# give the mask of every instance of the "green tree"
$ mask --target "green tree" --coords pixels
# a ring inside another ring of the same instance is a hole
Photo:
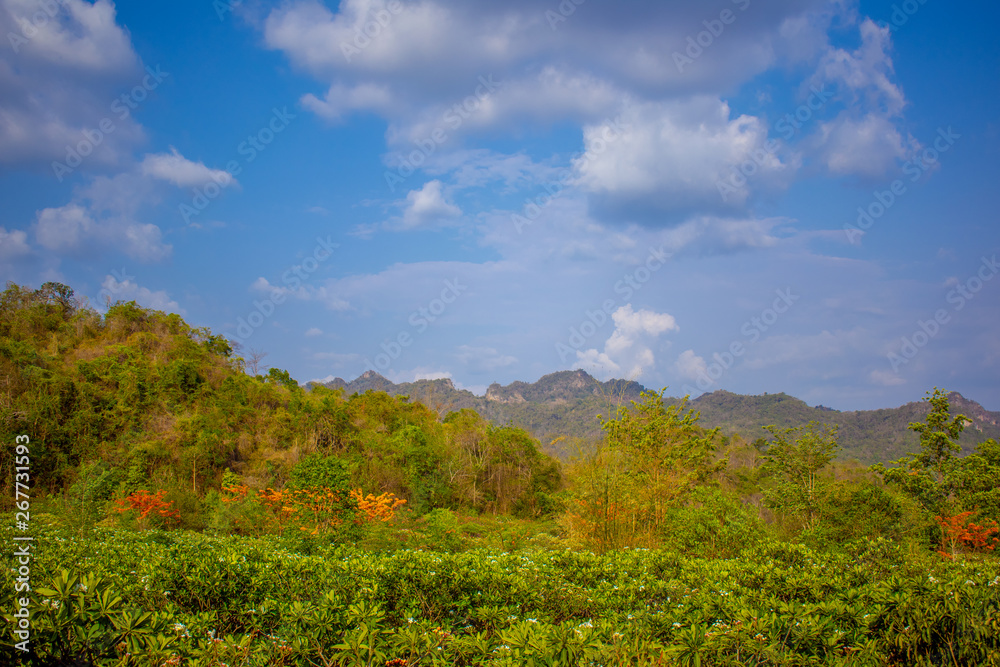
[[[967,422],[972,423],[965,415],[958,415],[953,418],[950,417],[950,406],[946,392],[935,387],[933,394],[922,399],[930,403],[931,409],[925,422],[910,423],[908,428],[920,434],[921,452],[915,456],[915,462],[925,469],[932,469],[937,473],[939,480],[944,474],[944,469],[953,456],[961,450],[957,441]]]
[[[884,481],[896,486],[918,501],[924,509],[935,514],[940,513],[952,497],[954,489],[955,454],[961,450],[957,440],[969,419],[963,415],[951,416],[947,393],[936,388],[923,399],[932,406],[925,422],[910,423],[908,428],[920,434],[921,451],[891,462],[895,466],[888,469],[881,464],[872,465],[872,470],[881,475]]]
[[[779,429],[773,425],[764,427],[771,435],[771,441],[764,455],[765,462],[762,467],[764,474],[772,476],[776,484],[765,490],[765,498],[768,506],[786,513],[803,517],[806,527],[813,529],[820,512],[821,499],[830,482],[829,478],[821,475],[822,470],[830,464],[839,449],[836,439],[837,425],[823,427],[812,421],[805,427]]]

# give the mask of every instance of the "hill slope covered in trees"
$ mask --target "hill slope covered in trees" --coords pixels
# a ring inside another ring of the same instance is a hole
[[[472,411],[460,410],[441,417],[423,405],[379,392],[348,396],[319,386],[307,392],[284,371],[272,368],[265,376],[249,376],[227,340],[204,329],[191,328],[179,316],[140,308],[134,303],[115,303],[104,316],[80,306],[67,286],[48,282],[36,291],[11,285],[0,296],[0,440],[10,449],[18,435],[30,435],[32,483],[36,489],[94,501],[152,488],[164,490],[191,527],[203,527],[210,513],[204,503],[222,487],[227,471],[243,484],[258,489],[283,487],[295,467],[313,456],[330,458],[337,487],[395,493],[419,513],[438,506],[530,515],[542,510],[561,479],[558,463],[541,453],[535,440],[519,428],[491,425]],[[14,477],[10,470],[3,482],[9,486]]]

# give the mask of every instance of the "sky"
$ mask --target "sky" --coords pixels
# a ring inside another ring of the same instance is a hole
[[[488,3],[453,0],[238,1],[0,0],[0,279],[34,287],[61,281],[100,312],[118,300],[173,313],[238,343],[239,354],[266,353],[263,364],[288,370],[298,381],[352,379],[371,369],[396,382],[442,377],[481,395],[492,382],[533,381],[553,371],[581,368],[601,379],[628,378],[675,396],[723,389],[743,394],[782,393],[842,410],[896,407],[940,386],[1000,411],[1000,302],[998,210],[1000,170],[1000,49],[993,33],[1000,11],[994,3],[737,0],[692,1],[522,0]]]

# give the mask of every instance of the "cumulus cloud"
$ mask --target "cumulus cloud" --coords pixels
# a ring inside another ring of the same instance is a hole
[[[576,162],[578,184],[591,194],[599,212],[635,217],[639,221],[674,221],[695,211],[723,211],[743,207],[750,195],[746,179],[732,191],[723,193],[719,184],[729,177],[734,167],[749,160],[756,165],[755,185],[776,184],[787,179],[789,165],[782,163],[775,152],[765,150],[768,129],[758,118],[744,115],[733,118],[728,104],[717,98],[701,97],[680,102],[635,104],[628,107],[620,117],[626,131],[617,137],[608,123],[584,128],[585,153]]]
[[[919,145],[910,135],[904,136],[889,118],[876,114],[869,114],[858,120],[845,112],[832,121],[822,124],[817,137],[822,157],[829,171],[838,175],[858,175],[874,178],[884,175],[895,165],[913,156]]]
[[[882,177],[899,163],[913,157],[920,147],[919,142],[901,127],[899,121],[907,102],[903,91],[892,79],[894,69],[891,55],[891,30],[876,25],[871,19],[865,19],[859,26],[861,44],[853,51],[829,47],[822,57],[812,81],[818,85],[831,85],[847,98],[848,107],[832,120],[823,122],[807,143],[831,173],[839,175],[856,175],[871,178]]]
[[[664,333],[679,330],[674,317],[668,314],[642,309],[635,311],[630,303],[618,308],[612,315],[615,329],[604,345],[604,350],[590,349],[577,352],[577,360],[573,367],[591,370],[603,377],[611,377],[623,371],[628,378],[638,378],[655,366],[655,357],[651,344]]]
[[[856,102],[865,102],[864,107],[874,110],[879,110],[888,116],[898,116],[907,104],[903,91],[891,79],[894,69],[890,53],[892,46],[890,28],[877,26],[871,19],[866,18],[859,26],[861,45],[851,53],[844,49],[830,47],[822,58],[814,78],[819,83],[831,83],[850,93]]]
[[[389,110],[393,102],[392,94],[386,86],[368,83],[363,83],[352,87],[348,87],[341,84],[333,84],[322,99],[310,93],[303,96],[302,102],[305,107],[320,116],[330,121],[339,121],[348,113],[354,111],[373,111],[385,113]]]
[[[440,180],[433,180],[428,182],[419,190],[414,190],[408,193],[402,217],[389,225],[393,227],[398,227],[404,229],[414,229],[438,226],[451,223],[461,215],[461,210],[455,205],[446,201],[442,189],[443,185]]]
[[[37,243],[46,249],[60,255],[85,256],[107,249],[115,249],[135,259],[143,261],[159,261],[170,255],[172,246],[163,243],[161,230],[155,225],[131,220],[127,216],[115,215],[96,217],[92,209],[78,203],[71,203],[61,207],[47,208],[38,212],[34,228]]]
[[[681,353],[673,366],[673,370],[684,379],[689,380],[696,381],[707,376],[707,363],[704,358],[698,355],[691,348]]]
[[[91,150],[82,162],[82,169],[119,164],[127,158],[133,146],[143,139],[142,128],[132,120],[129,109],[123,105],[124,117],[112,106],[119,95],[141,82],[144,75],[126,30],[117,24],[114,4],[108,0],[98,0],[93,3],[71,0],[41,4],[34,0],[0,0],[0,31],[8,48],[0,50],[0,133],[0,164],[15,165],[48,166],[53,161],[66,162],[69,150],[84,141]],[[110,122],[114,129],[109,134],[99,130],[101,121]]]
[[[829,13],[827,1],[809,0],[792,6],[779,0],[755,0],[753,10],[739,15],[739,22],[699,58],[697,64],[682,73],[674,64],[673,53],[684,48],[687,36],[704,29],[705,11],[699,4],[654,3],[629,0],[611,7],[590,4],[571,15],[571,29],[555,29],[543,9],[529,0],[516,0],[498,5],[471,5],[460,0],[428,0],[418,3],[399,3],[382,0],[344,0],[335,12],[315,0],[300,0],[272,10],[262,24],[266,46],[284,52],[290,61],[332,86],[323,101],[310,94],[302,101],[316,112],[333,118],[353,109],[373,109],[400,126],[397,135],[415,138],[407,129],[415,117],[419,125],[473,92],[481,75],[492,74],[505,83],[503,92],[490,100],[492,108],[464,127],[513,127],[525,121],[547,123],[567,118],[592,123],[610,112],[624,96],[652,99],[700,90],[728,88],[774,63],[776,46],[790,39],[801,40],[801,31],[782,30],[786,19]],[[387,91],[392,90],[393,105],[385,104]]]
[[[136,301],[139,305],[152,309],[184,315],[185,311],[181,308],[177,302],[170,298],[167,292],[163,290],[153,291],[145,287],[140,286],[129,277],[118,278],[112,275],[107,275],[102,282],[101,294],[107,294],[111,302],[120,301]]]
[[[142,174],[172,183],[180,187],[196,187],[212,182],[222,185],[229,185],[235,182],[231,174],[224,170],[210,168],[202,163],[189,160],[179,153],[176,148],[171,147],[171,153],[150,154],[146,155],[139,168]]]
[[[163,232],[157,225],[140,220],[146,212],[161,202],[165,182],[180,187],[199,185],[212,180],[220,183],[231,177],[227,172],[210,168],[199,162],[189,161],[174,148],[171,153],[147,155],[141,163],[114,176],[99,176],[91,178],[84,186],[77,188],[71,201],[63,206],[45,208],[37,213],[34,225],[34,232],[39,245],[59,255],[81,256],[111,250],[122,252],[134,259],[151,262],[164,259],[172,253],[172,246],[163,242]]]
[[[752,8],[736,8],[736,21],[691,63],[678,68],[674,54],[684,51],[688,38],[705,29],[706,10],[696,3],[642,3],[630,0],[611,8],[587,3],[554,27],[537,4],[523,0],[487,6],[448,0],[397,3],[384,0],[345,0],[334,10],[315,0],[297,0],[271,10],[262,24],[264,42],[324,84],[326,93],[305,93],[303,106],[332,121],[354,112],[374,113],[387,120],[386,145],[404,156],[423,141],[435,144],[433,154],[418,163],[432,177],[452,171],[456,185],[484,175],[481,170],[462,170],[461,160],[478,160],[465,146],[477,136],[510,135],[566,123],[581,127],[585,154],[574,163],[577,187],[587,193],[591,212],[598,220],[670,226],[694,215],[744,215],[761,194],[786,188],[801,170],[803,151],[772,141],[762,115],[735,113],[720,96],[776,65],[817,68],[803,86],[827,84],[846,94],[851,110],[820,125],[805,149],[833,173],[871,175],[907,154],[914,142],[895,122],[906,101],[894,80],[889,33],[867,20],[858,25],[854,4],[833,0],[809,0],[794,4],[776,0],[755,0]],[[827,33],[833,25],[858,27],[861,44],[854,50],[831,46]],[[608,141],[607,128],[618,117],[630,130],[616,141]],[[722,187],[742,165],[750,165],[753,177]],[[393,164],[407,161],[394,153],[386,162]]]
[[[12,230],[8,232],[4,227],[0,226],[0,260],[9,261],[28,255],[31,251],[27,241],[27,235],[24,231],[18,230]]]

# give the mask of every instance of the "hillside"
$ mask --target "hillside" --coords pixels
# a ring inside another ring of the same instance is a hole
[[[533,515],[561,483],[558,463],[540,452],[538,445],[523,429],[492,426],[470,410],[439,414],[416,402],[376,391],[348,396],[319,387],[307,392],[285,371],[273,368],[265,375],[246,374],[243,361],[225,338],[188,325],[177,315],[141,308],[133,302],[113,304],[104,316],[76,301],[69,286],[48,282],[36,291],[11,284],[0,295],[0,436],[10,449],[18,436],[29,438],[32,488],[42,495],[60,495],[82,502],[104,501],[143,489],[161,488],[180,510],[188,527],[202,528],[206,517],[218,516],[218,494],[225,480],[257,489],[282,488],[300,464],[318,459],[334,461],[324,476],[332,486],[394,493],[420,514],[437,507]],[[7,506],[13,498],[13,473],[5,476]],[[365,388],[374,388],[385,379],[369,376],[361,380]]]
[[[569,457],[581,442],[592,442],[601,437],[599,415],[609,416],[618,405],[637,399],[645,388],[636,382],[617,380],[601,382],[582,370],[553,372],[532,383],[517,381],[505,386],[493,383],[483,397],[458,389],[447,379],[395,384],[370,370],[350,383],[339,379],[325,385],[351,394],[371,389],[385,391],[391,395],[406,395],[442,413],[461,408],[471,408],[494,423],[508,423],[525,429],[542,442],[549,452],[561,458]],[[918,436],[907,428],[907,424],[924,420],[930,407],[923,401],[913,401],[897,408],[843,412],[820,406],[813,407],[785,393],[745,396],[721,390],[691,400],[690,407],[701,413],[703,426],[717,427],[727,436],[740,435],[750,440],[765,436],[764,425],[787,427],[801,426],[811,421],[838,425],[842,459],[855,459],[864,464],[893,460],[917,449]],[[973,420],[959,440],[966,454],[978,443],[990,438],[1000,439],[1000,413],[988,411],[977,403],[954,392],[949,395],[953,414],[963,414]],[[665,397],[665,403],[672,405],[680,402],[681,398]]]

